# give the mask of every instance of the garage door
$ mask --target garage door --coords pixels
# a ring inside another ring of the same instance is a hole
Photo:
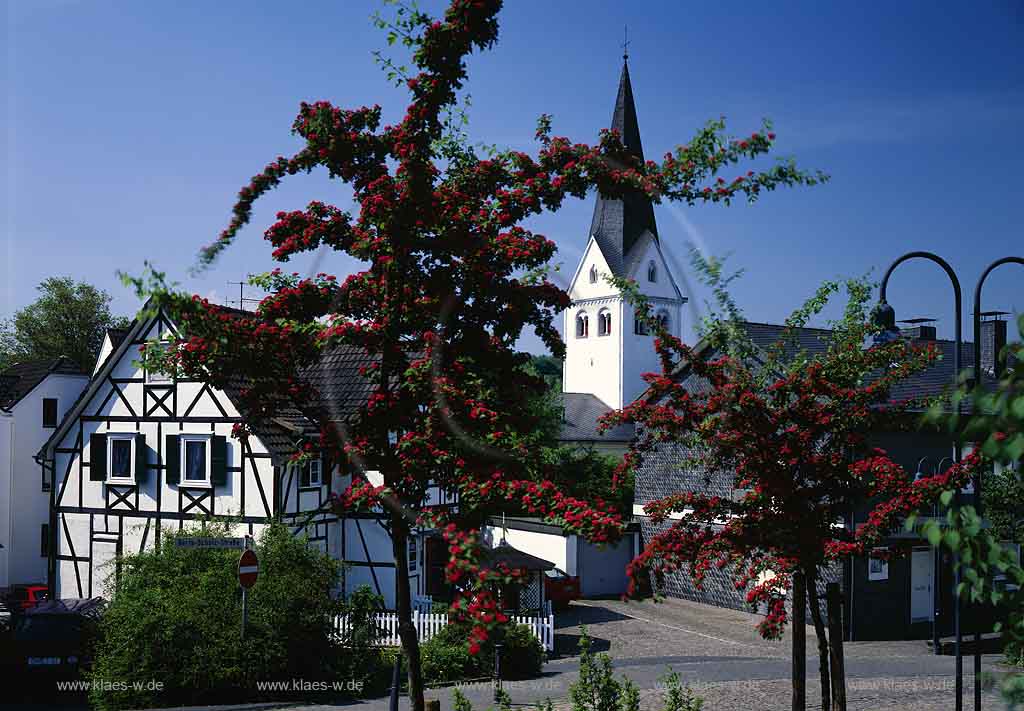
[[[620,595],[627,590],[627,578],[625,570],[633,555],[633,536],[627,535],[616,546],[607,546],[601,549],[580,539],[580,549],[578,557],[577,570],[581,583],[581,592],[584,597],[591,597],[609,595]]]

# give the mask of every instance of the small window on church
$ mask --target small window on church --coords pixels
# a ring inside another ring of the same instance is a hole
[[[591,266],[589,273],[589,280],[591,284],[597,283],[598,279],[598,272],[595,266]]]
[[[588,315],[584,312],[580,312],[576,318],[576,336],[579,338],[586,338],[589,334],[589,320]]]
[[[656,316],[658,322],[662,329],[669,330],[670,326],[670,318],[668,312],[665,310],[660,310]]]
[[[599,336],[607,336],[611,334],[612,324],[612,316],[610,310],[604,309],[598,314],[599,326]]]
[[[634,322],[634,333],[637,335],[648,335],[648,330],[646,322],[639,317],[635,317]]]
[[[657,267],[654,261],[650,260],[648,267],[648,281],[653,283],[657,281]]]

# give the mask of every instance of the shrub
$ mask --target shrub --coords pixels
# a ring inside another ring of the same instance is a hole
[[[665,688],[663,695],[663,711],[702,711],[704,702],[702,697],[695,696],[689,685],[681,685],[679,674],[670,668],[669,674],[662,677],[661,681]]]
[[[489,678],[493,675],[495,654],[494,638],[489,639],[475,655],[469,653],[469,626],[461,624],[449,624],[421,646],[424,679],[429,685],[475,678]],[[508,680],[531,678],[539,675],[544,661],[544,649],[528,626],[522,625],[513,625],[505,628],[501,664],[502,678]]]
[[[612,672],[610,655],[603,653],[595,656],[591,652],[591,641],[585,627],[581,627],[582,634],[579,642],[580,658],[578,680],[570,685],[569,694],[573,711],[639,711],[639,692],[634,683],[624,676],[620,680],[616,680]]]
[[[91,702],[100,709],[165,705],[189,705],[232,702],[259,697],[256,681],[333,680],[345,669],[345,653],[333,636],[333,618],[343,607],[329,593],[339,577],[339,564],[279,523],[263,530],[256,548],[262,565],[259,581],[249,593],[249,616],[245,639],[240,639],[241,596],[236,574],[238,551],[176,548],[173,539],[179,534],[165,534],[159,549],[123,557],[117,590],[102,620],[90,679],[94,681]],[[228,523],[204,523],[196,530],[183,531],[181,535],[227,536]],[[128,682],[113,689],[109,691],[109,682]],[[160,690],[151,687],[150,681],[160,683]]]

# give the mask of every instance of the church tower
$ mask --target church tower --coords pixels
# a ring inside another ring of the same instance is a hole
[[[590,393],[612,408],[619,409],[635,400],[647,387],[641,375],[660,369],[652,337],[634,318],[633,310],[619,291],[604,278],[608,273],[636,280],[642,293],[649,297],[653,313],[667,321],[670,332],[678,336],[682,331],[683,304],[687,301],[678,288],[660,247],[653,205],[644,194],[633,193],[616,200],[597,195],[588,242],[568,289],[572,304],[564,313],[564,336],[566,351],[563,374],[563,392],[568,393]],[[618,130],[626,149],[643,161],[643,152],[628,67],[628,58],[624,57],[611,128]]]

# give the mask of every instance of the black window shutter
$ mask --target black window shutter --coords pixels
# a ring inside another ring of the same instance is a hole
[[[165,440],[164,462],[166,473],[166,480],[168,484],[177,484],[180,480],[180,460],[179,439],[179,435],[166,435]]]
[[[300,487],[306,487],[310,486],[310,462],[307,460],[298,465],[300,469],[299,474],[300,472],[299,483]]]
[[[215,485],[225,485],[227,482],[227,450],[226,437],[223,436],[213,435],[210,442],[211,448],[211,482]]]
[[[144,434],[139,433],[135,435],[135,480],[137,484],[143,483],[147,480],[148,474],[148,451]]]
[[[40,551],[41,557],[48,557],[49,553],[49,524],[41,524],[41,547]]]
[[[331,471],[332,463],[330,457],[330,453],[324,450],[321,454],[321,485],[326,485],[330,487],[332,483]]]
[[[89,478],[93,481],[104,481],[107,476],[107,437],[103,434],[92,434],[90,437],[90,473]]]

